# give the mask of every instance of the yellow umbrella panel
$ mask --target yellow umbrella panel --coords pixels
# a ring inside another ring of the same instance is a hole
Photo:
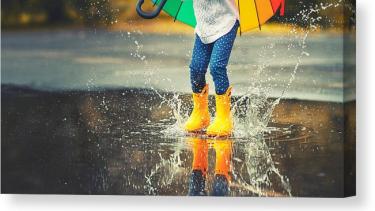
[[[235,0],[238,8],[240,19],[240,31],[241,33],[249,31],[255,28],[261,29],[261,25],[267,22],[276,12],[280,8],[281,15],[284,15],[284,10],[285,0]]]

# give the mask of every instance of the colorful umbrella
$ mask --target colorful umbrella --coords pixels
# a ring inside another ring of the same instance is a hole
[[[244,32],[249,31],[255,28],[259,28],[260,30],[262,24],[266,23],[272,16],[276,14],[277,11],[280,7],[280,15],[284,15],[285,0],[235,0],[238,10],[240,18],[240,32]],[[155,10],[149,13],[143,11],[141,7],[145,0],[139,0],[137,7],[137,11],[140,16],[149,19],[158,16],[161,11],[162,10],[174,18],[175,22],[177,20],[182,22],[193,27],[196,25],[196,20],[194,15],[193,4],[193,0],[151,0],[154,2],[154,6],[157,6]]]

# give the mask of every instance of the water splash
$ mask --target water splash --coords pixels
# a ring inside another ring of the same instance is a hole
[[[249,140],[236,149],[238,150],[237,154],[241,154],[241,158],[234,159],[235,164],[233,170],[234,180],[232,186],[240,192],[249,192],[261,196],[292,196],[291,189],[288,178],[282,175],[276,167],[271,155],[270,150],[264,139],[260,137],[261,138]]]
[[[169,186],[175,181],[178,174],[185,174],[184,177],[185,179],[187,171],[181,158],[181,154],[182,154],[186,144],[183,139],[176,143],[172,154],[168,154],[164,155],[161,153],[159,153],[160,162],[153,167],[150,171],[150,173],[145,176],[146,182],[145,188],[149,195],[157,195],[160,190]]]
[[[258,54],[259,55],[257,67],[255,71],[249,69],[249,84],[243,96],[234,102],[232,110],[234,114],[235,126],[234,137],[252,137],[261,134],[267,130],[267,126],[272,117],[273,110],[285,96],[295,79],[298,71],[304,71],[301,67],[304,57],[311,56],[307,49],[307,39],[309,34],[317,30],[319,23],[323,18],[319,15],[320,10],[325,10],[332,7],[339,7],[341,0],[336,3],[321,3],[317,5],[311,5],[305,9],[301,10],[296,16],[291,18],[300,22],[308,27],[302,28],[294,25],[287,35],[271,42],[262,48]],[[272,83],[273,79],[279,75],[274,72],[290,72],[290,76],[283,85],[276,85]],[[279,70],[271,69],[269,64],[276,58],[282,61],[290,61],[295,62],[293,66],[281,64]],[[278,91],[282,91],[276,99],[269,98],[270,94]],[[288,47],[283,51],[278,52],[274,49],[283,49],[282,45]],[[256,77],[261,74],[269,76],[267,77]],[[259,78],[267,78],[264,80],[259,80]]]

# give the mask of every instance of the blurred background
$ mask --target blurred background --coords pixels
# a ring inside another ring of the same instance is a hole
[[[153,88],[168,91],[190,93],[188,70],[194,38],[193,28],[178,22],[173,23],[173,19],[164,13],[155,19],[147,20],[140,18],[135,11],[137,0],[3,0],[1,10],[2,32],[2,70],[1,74],[2,84],[19,85],[40,89],[64,89],[117,88]],[[246,90],[261,90],[273,97],[277,97],[332,101],[343,101],[344,87],[348,90],[349,99],[354,99],[355,87],[355,76],[353,49],[355,42],[355,13],[355,0],[286,0],[285,15],[281,17],[278,13],[266,24],[262,26],[262,30],[254,30],[237,39],[229,68],[230,77],[239,95],[245,94]],[[343,85],[343,69],[346,64],[348,72],[346,79],[347,86]],[[151,9],[153,5],[151,0],[146,0],[145,9]],[[345,40],[343,31],[350,31],[349,36]],[[344,40],[352,43],[344,48]]]

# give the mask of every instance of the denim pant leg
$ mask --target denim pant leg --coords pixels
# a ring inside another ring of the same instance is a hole
[[[238,26],[238,21],[234,26],[231,31],[214,42],[214,46],[212,52],[210,63],[210,72],[213,78],[215,84],[215,88],[216,94],[220,95],[224,94],[227,90],[229,86],[229,81],[227,73],[227,67],[232,49],[236,37]]]
[[[193,48],[192,60],[190,66],[190,78],[193,92],[196,93],[200,93],[206,84],[206,81],[205,77],[208,67],[213,47],[213,43],[207,44],[202,43],[202,42],[197,34],[195,38],[194,50]]]

